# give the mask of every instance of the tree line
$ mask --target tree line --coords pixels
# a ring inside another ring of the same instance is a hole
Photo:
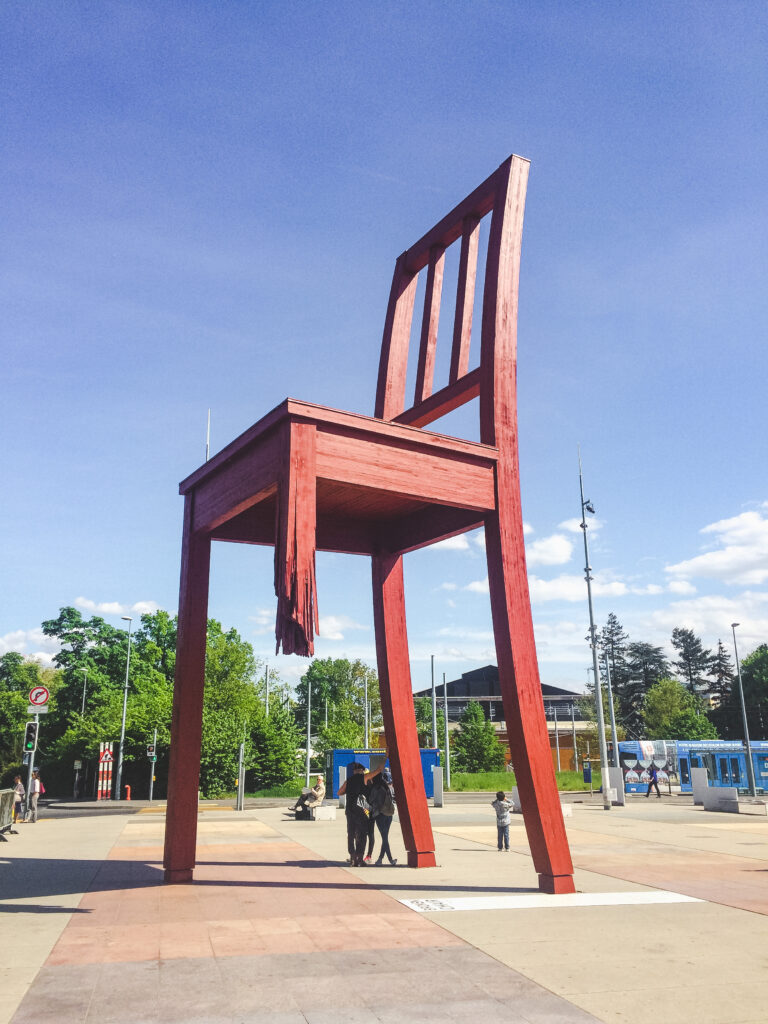
[[[610,674],[618,739],[742,739],[744,733],[737,671],[726,645],[719,639],[715,649],[707,649],[693,630],[681,627],[673,629],[671,636],[672,658],[667,657],[661,647],[632,640],[612,612],[597,637],[598,657],[604,701],[607,709],[607,681]],[[741,660],[741,672],[750,738],[765,739],[768,725],[768,645],[762,644]],[[590,687],[593,699],[583,701],[584,714],[594,718],[594,683]]]

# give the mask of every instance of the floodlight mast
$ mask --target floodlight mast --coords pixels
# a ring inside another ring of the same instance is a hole
[[[733,635],[734,649],[737,670],[739,693],[743,721],[744,739],[746,759],[746,767],[749,791],[752,798],[756,798],[756,784],[752,754],[752,750],[750,741],[746,708],[742,680],[740,662],[738,652],[735,629],[741,623],[731,623]]]
[[[591,585],[592,580],[588,546],[586,513],[596,514],[591,501],[584,499],[583,479],[580,448],[579,449],[579,476],[581,503],[581,519],[580,526],[583,532],[585,563],[585,577],[587,586],[590,628],[590,644],[592,652],[598,736],[600,751],[603,803],[604,810],[611,810],[611,802],[609,790],[609,771],[600,678],[598,663],[596,630],[594,619]]]

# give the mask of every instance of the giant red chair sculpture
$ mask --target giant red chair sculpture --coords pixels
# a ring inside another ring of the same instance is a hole
[[[516,413],[516,323],[519,267],[528,161],[513,155],[464,201],[397,259],[384,328],[374,418],[287,399],[180,484],[185,504],[177,652],[164,865],[166,882],[191,881],[195,862],[210,540],[274,545],[278,649],[311,656],[316,625],[315,549],[369,555],[372,560],[374,618],[383,718],[408,863],[415,867],[435,865],[434,843],[421,774],[407,645],[402,558],[405,552],[484,525],[491,604],[503,704],[526,829],[542,892],[573,892],[572,867],[555,780],[539,682],[526,571],[519,483]],[[432,391],[445,251],[453,242],[461,242],[449,383]],[[457,439],[420,428],[479,396],[481,444]],[[483,293],[479,367],[468,370],[480,221],[491,214]],[[405,407],[406,377],[417,276],[427,270],[413,405]]]

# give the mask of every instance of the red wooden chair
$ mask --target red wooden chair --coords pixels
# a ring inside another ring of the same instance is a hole
[[[547,892],[573,892],[572,868],[555,779],[539,681],[528,591],[519,486],[516,411],[516,316],[523,215],[529,161],[513,155],[445,218],[397,259],[385,323],[374,418],[287,399],[180,484],[185,503],[177,654],[165,850],[165,879],[172,882],[191,880],[195,856],[210,540],[274,545],[278,649],[311,656],[316,625],[315,549],[370,555],[372,560],[375,633],[383,718],[409,866],[434,866],[434,843],[422,780],[407,645],[402,560],[408,551],[483,525],[485,529],[491,604],[503,704],[524,818],[540,888]],[[461,240],[449,384],[435,392],[433,385],[445,250]],[[480,397],[480,444],[420,429],[475,397]],[[483,296],[479,367],[468,370],[480,221],[491,214]],[[427,272],[413,405],[405,406],[407,368],[417,277],[424,268]]]

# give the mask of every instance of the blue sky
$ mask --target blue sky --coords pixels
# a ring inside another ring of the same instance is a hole
[[[371,414],[383,321],[394,258],[514,151],[531,159],[521,275],[519,342],[521,476],[534,616],[542,679],[582,690],[590,661],[579,514],[577,444],[581,444],[587,493],[599,511],[590,534],[597,623],[615,611],[633,639],[667,645],[674,626],[693,628],[710,647],[738,620],[741,655],[768,639],[768,506],[765,378],[768,248],[768,7],[752,3],[202,3],[33,2],[4,6],[0,46],[2,221],[3,466],[0,647],[48,659],[54,652],[38,625],[69,603],[120,624],[119,614],[177,604],[182,507],[176,485],[203,460],[207,408],[211,408],[214,453],[287,395]],[[482,534],[407,557],[406,580],[414,686],[428,683],[430,653],[448,677],[494,660]],[[210,613],[248,638],[262,658],[274,651],[271,550],[215,545]],[[360,558],[319,554],[320,656],[359,656],[374,663],[369,564]],[[475,406],[443,425],[476,436]],[[302,662],[271,656],[271,664],[295,680]]]

